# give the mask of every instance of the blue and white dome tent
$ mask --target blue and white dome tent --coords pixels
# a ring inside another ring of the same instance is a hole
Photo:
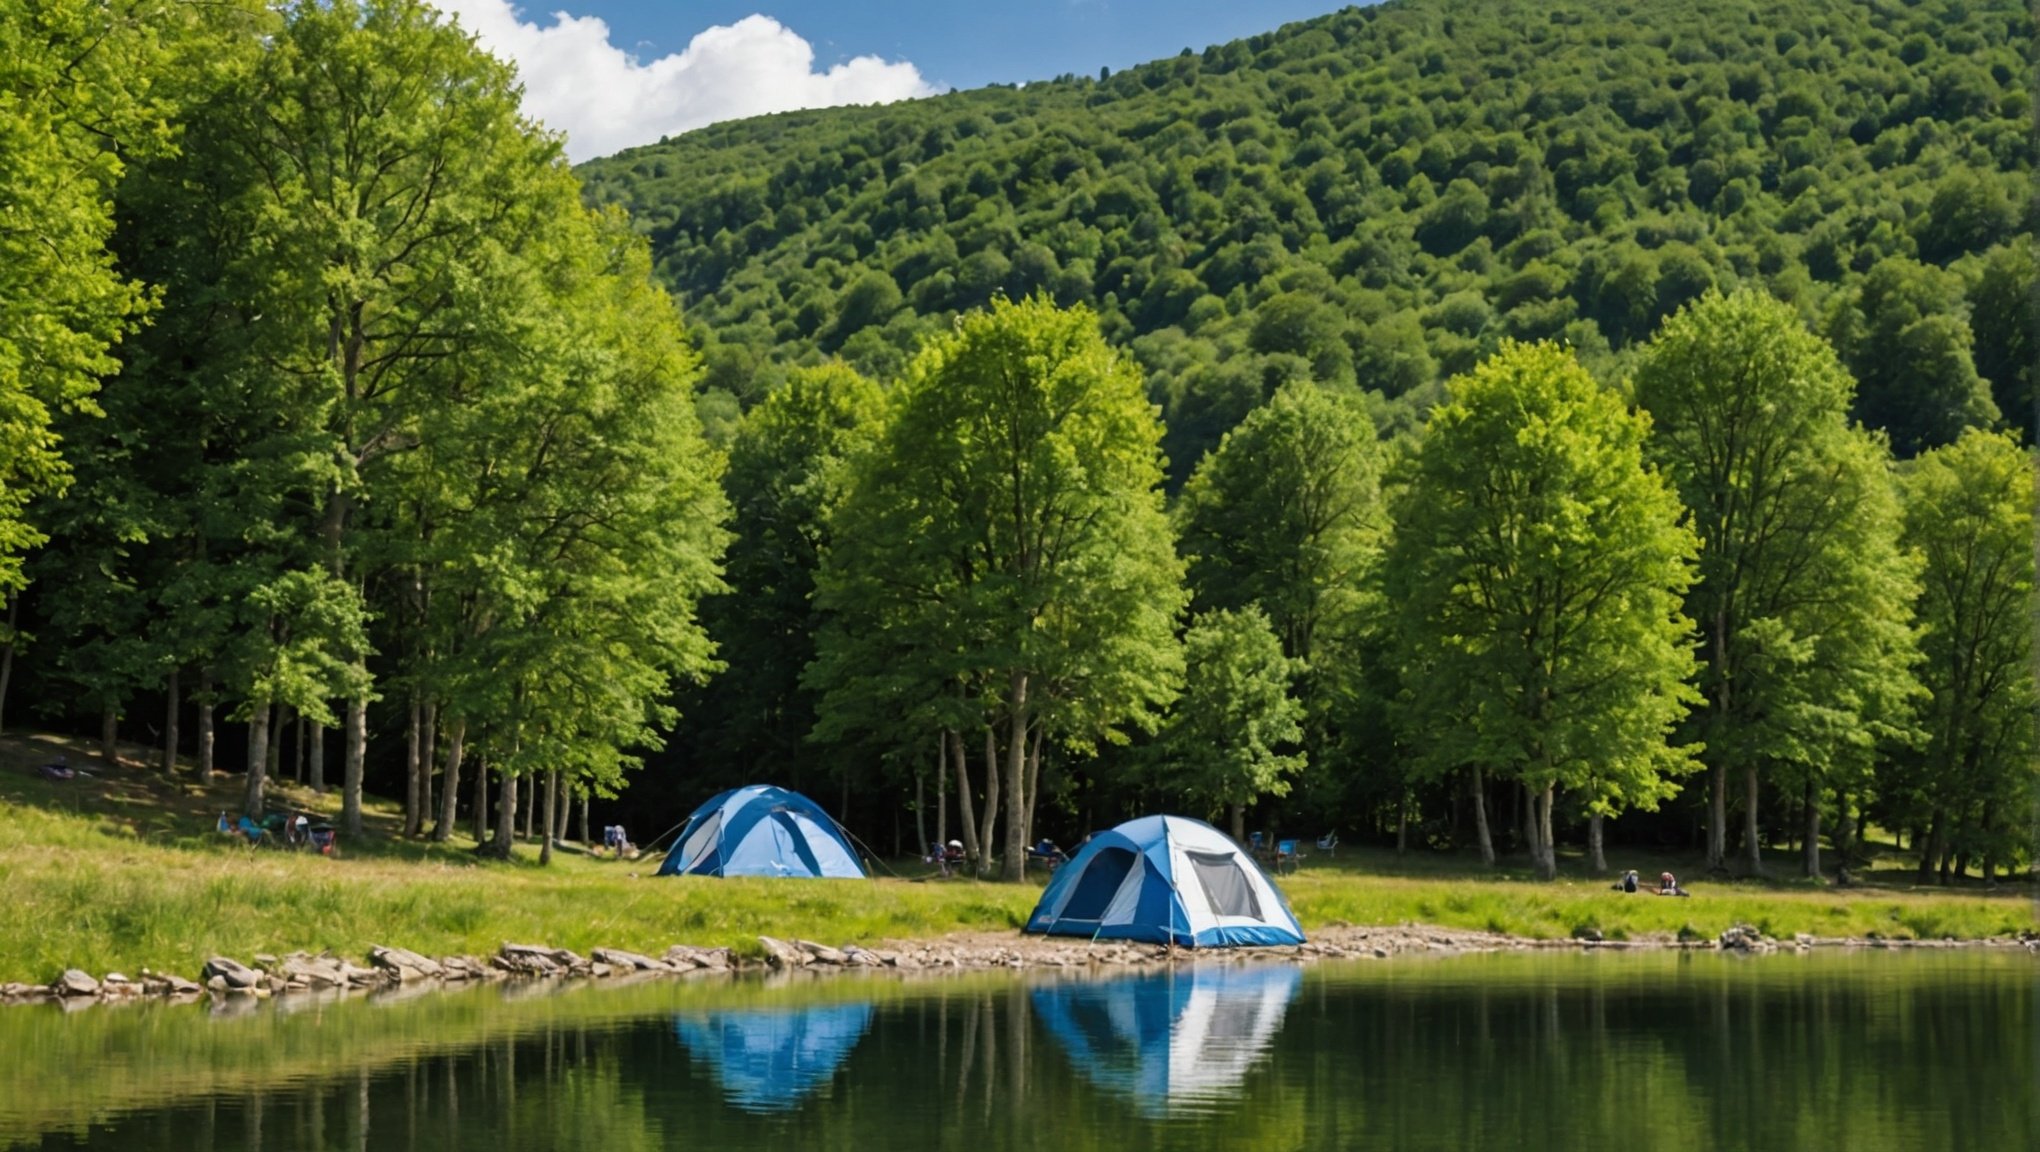
[[[772,786],[752,785],[723,792],[697,808],[685,822],[679,837],[658,871],[658,875],[681,875],[834,878],[864,878],[868,876],[846,834],[832,818],[805,795]]]
[[[1202,821],[1177,816],[1152,816],[1129,821],[1094,837],[1056,872],[1024,928],[1026,932],[1165,943],[1188,947],[1296,945],[1305,941],[1303,931],[1286,901],[1259,865],[1229,838]]]

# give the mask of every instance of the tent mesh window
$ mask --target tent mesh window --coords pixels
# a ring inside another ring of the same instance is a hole
[[[1136,860],[1136,854],[1124,848],[1112,847],[1101,850],[1088,865],[1058,918],[1081,921],[1095,921],[1100,918],[1121,886]]]
[[[1255,893],[1244,871],[1230,854],[1188,852],[1188,856],[1200,885],[1214,914],[1221,916],[1264,919]]]

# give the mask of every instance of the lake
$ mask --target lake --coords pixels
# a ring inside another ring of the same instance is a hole
[[[1514,954],[1321,965],[1217,964],[1093,980],[1039,973],[916,979],[685,980],[618,986],[499,986],[384,1000],[295,1001],[222,1012],[205,1005],[0,1010],[0,1148],[184,1150],[931,1149],[1566,1149],[2020,1150],[2040,1148],[2040,962],[2028,954],[1952,952],[1733,956],[1710,954]]]

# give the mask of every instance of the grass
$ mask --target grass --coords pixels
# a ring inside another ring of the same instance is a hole
[[[215,833],[212,822],[238,802],[238,778],[210,785],[141,768],[137,759],[110,766],[80,747],[45,739],[0,739],[0,959],[0,980],[47,981],[68,967],[135,974],[143,968],[194,975],[205,957],[325,949],[359,960],[373,944],[394,944],[432,955],[493,953],[504,942],[544,943],[583,951],[605,945],[655,953],[673,942],[754,950],[760,933],[840,944],[1017,928],[1032,908],[1039,886],[971,882],[654,879],[655,860],[605,861],[568,846],[544,869],[529,846],[512,863],[482,862],[463,838],[449,845],[419,844],[396,836],[396,813],[386,804],[370,803],[365,836],[343,842],[339,858],[248,848]],[[1551,938],[1593,926],[1612,938],[1682,931],[1711,936],[1734,923],[1751,923],[1772,934],[1979,938],[2035,928],[2034,907],[2021,886],[1959,895],[1886,883],[1843,891],[1801,885],[1697,884],[1693,900],[1617,895],[1603,881],[1574,876],[1549,884],[1471,869],[1454,859],[1343,852],[1337,861],[1315,858],[1282,883],[1306,929],[1332,924],[1427,923]],[[86,774],[67,783],[42,780],[33,769],[62,748]],[[285,786],[274,804],[331,812],[338,801]]]

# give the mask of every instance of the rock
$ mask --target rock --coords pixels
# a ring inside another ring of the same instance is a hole
[[[862,967],[885,967],[886,961],[878,954],[862,948],[852,945],[843,950],[849,964]]]
[[[674,966],[666,961],[619,949],[598,948],[591,951],[591,957],[596,963],[622,970],[647,971],[672,971]],[[690,960],[687,966],[694,967]]]
[[[226,957],[212,957],[205,962],[201,978],[209,984],[215,978],[222,979],[227,990],[255,988],[261,977],[260,973]]]
[[[100,983],[82,970],[74,969],[67,969],[52,987],[63,997],[87,997],[96,995],[100,989]]]
[[[1605,940],[1604,934],[1597,926],[1583,925],[1574,929],[1571,935],[1574,940],[1592,943],[1599,943]]]
[[[229,986],[224,976],[216,974],[209,977],[206,981],[206,987],[212,991],[223,993],[227,991]]]
[[[1718,939],[1718,945],[1723,950],[1751,953],[1764,953],[1775,951],[1776,943],[1750,925],[1736,925],[1723,932]]]
[[[792,968],[805,966],[809,961],[809,954],[797,946],[775,938],[761,935],[758,939],[766,954],[767,962],[773,968]]]
[[[370,960],[374,966],[394,974],[399,983],[439,978],[444,974],[441,965],[431,959],[405,949],[378,946],[370,948]]]
[[[598,979],[610,977],[616,969],[606,963],[596,961],[590,965],[589,975]],[[635,969],[623,969],[630,972]]]
[[[796,940],[794,944],[809,955],[814,962],[828,965],[841,966],[849,963],[848,957],[843,951],[810,941]]]

